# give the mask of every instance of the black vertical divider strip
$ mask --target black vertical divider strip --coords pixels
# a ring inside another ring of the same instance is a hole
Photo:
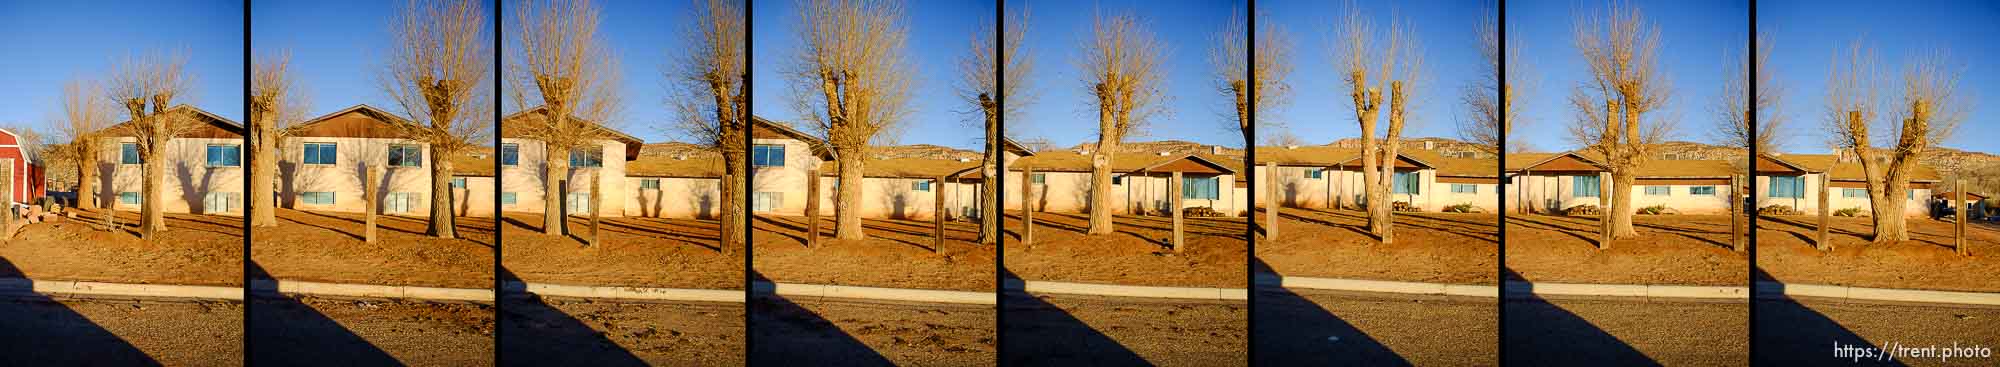
[[[986,145],[997,145],[1002,152],[998,161],[992,163],[995,171],[986,174],[992,178],[993,184],[997,186],[992,202],[985,205],[993,205],[997,217],[994,223],[997,228],[992,228],[995,234],[994,250],[995,254],[994,268],[996,301],[994,309],[995,366],[1005,359],[1005,313],[1006,297],[1004,269],[1005,264],[1004,245],[1006,236],[1004,231],[1005,177],[1007,163],[1004,157],[1004,142],[990,142]],[[995,124],[999,134],[987,138],[1005,139],[1005,121],[1006,101],[1005,84],[1006,46],[1005,42],[1006,28],[1006,0],[996,0],[994,24],[995,60],[995,100],[998,104],[995,116]]]
[[[1756,78],[1757,68],[1755,63],[1757,58],[1756,1],[1750,0],[1748,6],[1748,21],[1749,25],[1746,69],[1748,86],[1746,95],[1749,112],[1748,129],[1752,138],[1748,139],[1749,150],[1746,155],[1746,178],[1744,182],[1747,192],[1744,197],[1749,198],[1749,205],[1743,205],[1743,209],[1748,210],[1750,218],[1746,235],[1749,272],[1745,279],[1750,292],[1747,308],[1746,322],[1749,326],[1746,350],[1746,360],[1755,361],[1757,328],[1756,319],[1757,312],[1756,277],[1757,232],[1758,212],[1755,207],[1755,169],[1759,151],[1756,137],[1756,102],[1757,93]],[[1828,189],[1821,186],[1820,190]]]
[[[492,94],[494,99],[491,117],[493,121],[493,142],[495,149],[493,163],[494,174],[493,191],[493,211],[495,226],[493,253],[494,331],[494,365],[504,365],[505,350],[503,340],[506,329],[499,324],[505,322],[504,303],[504,279],[500,275],[505,273],[502,258],[505,228],[501,200],[503,189],[504,172],[499,155],[503,135],[500,109],[504,107],[503,98],[504,90],[502,80],[504,73],[504,65],[501,61],[503,53],[503,37],[501,23],[505,6],[498,0],[494,0],[493,35],[494,90]]]
[[[252,235],[250,221],[254,213],[253,205],[244,205],[242,228],[243,240],[241,266],[242,306],[241,325],[242,329],[241,356],[244,365],[250,365],[251,339],[249,335],[251,328],[252,289],[251,284],[251,251]],[[254,123],[249,117],[252,73],[251,14],[251,1],[245,0],[243,12],[243,94],[244,99],[242,108],[244,121]],[[247,128],[243,137],[244,148],[242,152],[250,152],[249,148],[254,148],[248,139],[249,132]],[[251,180],[250,175],[246,174],[242,176],[246,199]],[[83,200],[84,193],[78,192],[78,201]],[[262,163],[252,161],[253,165]],[[254,152],[249,155],[254,159]]]
[[[744,232],[743,243],[744,271],[743,334],[744,341],[743,356],[745,365],[751,364],[749,354],[754,344],[753,319],[755,295],[753,259],[754,217],[747,204],[752,195],[742,195],[748,192],[736,192],[734,200],[747,205],[741,205],[739,215],[740,225]],[[753,74],[749,66],[754,65],[753,48],[755,26],[752,19],[754,2],[746,0],[743,4],[744,30],[743,50],[745,67],[742,83],[744,102],[743,111],[738,111],[745,119],[741,124],[744,131],[742,144],[747,153],[754,139],[754,113]],[[744,167],[744,175],[735,179],[744,180],[746,191],[750,191],[754,184],[755,167]]]
[[[1506,67],[1508,60],[1506,29],[1505,0],[1500,0],[1495,3],[1496,11],[1497,56],[1501,60],[1497,64],[1499,92],[1495,94],[1499,99],[1499,116],[1503,121],[1497,135],[1500,146],[1495,159],[1499,160],[1496,171],[1497,178],[1496,193],[1497,237],[1499,241],[1496,266],[1496,337],[1495,362],[1505,361],[1507,333],[1505,318],[1507,308],[1505,291],[1506,273],[1506,231],[1508,210],[1505,204],[1507,196],[1507,187],[1511,181],[1507,175],[1506,161],[1508,136],[1512,121],[1508,120],[1507,87]]]
[[[1246,275],[1245,334],[1244,342],[1246,359],[1250,359],[1249,363],[1255,365],[1255,326],[1257,298],[1255,266],[1251,264],[1257,264],[1256,255],[1256,204],[1255,195],[1257,179],[1255,172],[1256,145],[1254,139],[1255,135],[1257,106],[1256,102],[1259,86],[1255,72],[1256,64],[1256,0],[1247,0],[1245,5],[1246,49],[1246,79],[1248,83],[1247,104],[1247,117],[1249,121],[1243,127],[1253,139],[1245,141],[1244,173],[1246,181],[1251,192],[1246,194],[1246,201],[1249,206],[1246,215],[1245,239],[1247,247],[1244,271]],[[1275,205],[1266,210],[1279,210]],[[1276,174],[1274,171],[1265,174]]]

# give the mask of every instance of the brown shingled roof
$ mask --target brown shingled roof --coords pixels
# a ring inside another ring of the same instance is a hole
[[[493,177],[494,173],[495,158],[493,149],[485,147],[475,147],[451,156],[449,160],[453,165],[454,176]]]
[[[888,159],[869,159],[864,164],[864,177],[887,178],[934,178],[953,174],[978,166],[978,161],[964,162],[948,159],[912,158],[892,158]],[[839,165],[832,162],[821,165],[822,176],[837,176],[839,172]]]
[[[1829,154],[1781,154],[1773,157],[1803,167],[1813,172],[1829,172],[1831,180],[1861,181],[1866,179],[1865,171],[1859,162],[1839,162],[1838,156]],[[1917,164],[1910,177],[1915,181],[1924,182],[1934,182],[1942,180],[1940,174],[1932,168],[1922,164]]]
[[[1124,153],[1113,155],[1112,171],[1118,173],[1130,172],[1164,162],[1189,157],[1197,157],[1225,168],[1232,172],[1240,172],[1242,168],[1242,158],[1234,156],[1203,154],[1168,155]],[[1049,172],[1091,172],[1090,155],[1080,154],[1073,150],[1041,152],[1033,156],[1021,158],[1008,167],[1012,171],[1019,171],[1025,168],[1032,168],[1038,171]]]

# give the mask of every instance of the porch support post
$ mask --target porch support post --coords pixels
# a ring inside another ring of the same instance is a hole
[[[944,184],[947,176],[938,176],[933,184],[934,210],[933,214],[934,232],[934,251],[939,254],[944,253],[945,237],[946,212],[945,202],[943,194]]]
[[[808,170],[807,185],[807,194],[806,205],[803,213],[805,217],[806,227],[806,247],[811,248],[819,248],[819,213],[821,177],[819,168],[816,166]]]
[[[1172,203],[1170,209],[1172,220],[1172,249],[1176,254],[1182,251],[1184,222],[1183,211],[1180,209],[1182,205],[1182,190],[1184,190],[1182,182],[1182,172],[1178,171],[1174,171],[1168,184],[1169,188],[1169,198]]]
[[[1265,204],[1267,211],[1267,216],[1265,228],[1265,239],[1275,241],[1278,237],[1278,224],[1282,203],[1279,198],[1279,192],[1278,167],[1276,162],[1267,162],[1266,169],[1266,195],[1269,202]]]
[[[1954,179],[1952,202],[1955,211],[1954,216],[1954,247],[1959,256],[1970,256],[1969,242],[1967,238],[1967,223],[1966,184],[1964,178]]]
[[[1022,169],[1024,173],[1023,188],[1023,194],[1021,200],[1022,221],[1023,225],[1021,231],[1021,243],[1025,245],[1029,245],[1033,244],[1033,232],[1035,225],[1033,217],[1033,213],[1036,209],[1034,205],[1037,199],[1037,191],[1033,179],[1034,175],[1032,167],[1026,167]]]
[[[1815,243],[1819,250],[1824,251],[1830,251],[1832,246],[1828,241],[1828,229],[1831,211],[1830,208],[1830,199],[1829,174],[1822,173],[1819,177],[1821,178],[1818,183],[1819,189],[1817,193],[1818,204],[1818,227],[1816,232]]]

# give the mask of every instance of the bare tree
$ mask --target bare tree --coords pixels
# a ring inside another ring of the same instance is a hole
[[[1356,113],[1362,134],[1363,178],[1370,231],[1384,244],[1393,243],[1393,204],[1390,198],[1401,135],[1411,101],[1406,95],[1414,88],[1421,73],[1422,59],[1397,20],[1379,36],[1358,8],[1348,3],[1346,16],[1334,27],[1336,66],[1350,88],[1349,96]],[[1378,118],[1384,103],[1381,88],[1385,83],[1389,87],[1388,122],[1379,141],[1377,137]],[[1387,40],[1379,46],[1373,43],[1379,37]],[[1370,69],[1377,73],[1371,76]]]
[[[722,227],[724,251],[728,251],[744,240],[742,194],[746,192],[747,152],[743,142],[748,130],[749,113],[746,107],[747,93],[743,80],[746,70],[744,20],[741,0],[703,0],[695,4],[694,13],[682,34],[689,38],[685,44],[690,45],[671,58],[667,67],[668,95],[666,102],[677,114],[672,129],[700,143],[721,151],[725,170],[724,181],[719,188],[722,207],[720,221]]]
[[[1151,117],[1161,111],[1160,104],[1164,96],[1160,89],[1164,78],[1161,60],[1164,47],[1147,27],[1131,12],[1112,15],[1097,14],[1094,18],[1088,37],[1082,43],[1083,54],[1078,62],[1083,83],[1099,112],[1099,139],[1092,151],[1092,170],[1089,194],[1089,234],[1109,234],[1114,232],[1112,213],[1111,165],[1124,137],[1142,128]]]
[[[1772,52],[1771,38],[1767,35],[1757,37],[1754,61],[1742,55],[1733,55],[1723,93],[1718,97],[1716,113],[1719,125],[1715,131],[1715,139],[1726,145],[1747,148],[1753,143],[1761,151],[1785,151],[1779,138],[1787,121],[1781,112],[1783,87],[1777,83],[1775,77],[1776,71],[1770,67],[1767,61]],[[1756,87],[1754,96],[1750,95],[1750,68],[1755,68]],[[1750,106],[1751,98],[1755,98],[1753,110]]]
[[[114,113],[112,101],[104,98],[103,87],[95,82],[86,80],[71,80],[66,83],[61,97],[62,109],[61,122],[56,124],[63,144],[53,147],[54,157],[74,165],[77,183],[75,192],[77,196],[76,206],[81,209],[92,210],[96,209],[97,190],[92,187],[96,184],[98,170],[97,163],[104,143],[102,139],[106,128],[110,126]]]
[[[277,225],[275,199],[278,156],[282,141],[291,134],[293,127],[307,119],[306,113],[310,109],[308,99],[297,88],[289,69],[290,54],[286,52],[261,59],[252,67],[248,145],[251,145],[249,207],[252,214],[251,225],[255,227],[272,227]]]
[[[384,90],[413,121],[393,124],[409,139],[426,144],[430,149],[431,181],[430,214],[428,234],[440,238],[456,238],[454,213],[451,209],[451,181],[454,170],[450,157],[475,147],[491,133],[493,108],[483,97],[488,91],[485,81],[491,72],[492,56],[488,49],[486,11],[476,2],[461,0],[410,0],[391,25],[392,40],[390,58],[381,76]]]
[[[1468,116],[1458,124],[1458,135],[1486,153],[1497,155],[1501,153],[1504,146],[1502,136],[1512,131],[1513,124],[1520,114],[1517,106],[1512,103],[1523,90],[1525,68],[1519,54],[1520,46],[1512,40],[1504,40],[1508,45],[1504,56],[1501,51],[1501,41],[1497,21],[1483,20],[1477,33],[1482,59],[1481,80],[1462,89],[1461,99],[1467,109]],[[1503,62],[1507,63],[1507,69],[1503,76],[1501,68]]]
[[[1243,136],[1246,146],[1254,144],[1251,127],[1254,122],[1259,128],[1282,128],[1267,112],[1289,103],[1292,92],[1288,80],[1293,68],[1293,45],[1290,35],[1273,22],[1267,22],[1257,31],[1255,68],[1249,67],[1248,27],[1242,15],[1238,14],[1231,17],[1222,30],[1211,36],[1214,46],[1210,53],[1210,63],[1215,68],[1213,77],[1219,93],[1232,98],[1235,124],[1228,127]],[[1249,120],[1252,109],[1263,117],[1255,121]],[[1250,106],[1249,97],[1253,92],[1256,98],[1256,106]],[[1255,79],[1256,84],[1253,89],[1249,79]],[[1256,78],[1247,78],[1253,72]]]
[[[793,58],[789,77],[794,93],[794,108],[809,121],[808,128],[821,134],[833,151],[839,169],[839,183],[836,193],[836,239],[865,239],[859,211],[864,170],[874,141],[893,137],[910,110],[910,92],[912,81],[906,59],[907,30],[902,24],[902,7],[899,1],[829,0],[802,0],[798,30],[803,47]]]
[[[1582,15],[1573,29],[1575,45],[1589,67],[1590,77],[1569,98],[1577,116],[1569,130],[1575,142],[1604,157],[1613,183],[1610,190],[1601,190],[1600,195],[1611,195],[1610,220],[1604,223],[1614,239],[1636,237],[1632,222],[1633,211],[1631,195],[1636,169],[1647,162],[1672,125],[1662,118],[1644,119],[1643,115],[1664,105],[1670,97],[1669,83],[1658,69],[1657,56],[1659,41],[1657,25],[1646,24],[1639,9],[1625,5],[1613,5],[1602,13]]]
[[[536,103],[543,107],[539,116],[527,116],[508,126],[521,136],[544,144],[544,234],[564,235],[561,177],[570,176],[569,158],[577,149],[599,149],[594,143],[606,135],[600,124],[608,123],[621,102],[617,86],[619,76],[614,56],[598,33],[599,11],[589,0],[558,0],[536,1],[522,0],[510,11],[515,16],[509,29],[515,31],[507,78],[510,94],[518,110],[528,110]],[[592,212],[598,211],[601,203],[591,203]]]
[[[1907,201],[1893,194],[1910,192],[1909,181],[1921,157],[1934,145],[1948,138],[1966,115],[1969,105],[1957,91],[1958,80],[1963,71],[1949,64],[1950,59],[1940,51],[1911,62],[1901,74],[1900,100],[1893,103],[1887,116],[1879,116],[1877,94],[1884,86],[1875,76],[1873,54],[1856,42],[1845,55],[1836,55],[1828,86],[1828,106],[1826,120],[1836,145],[1851,152],[1861,165],[1866,176],[1874,229],[1873,241],[1878,244],[1895,243],[1909,239],[1904,211]],[[1871,145],[1871,129],[1878,124],[1891,135],[1884,135],[1894,141],[1887,150]]]
[[[116,69],[106,92],[113,103],[122,104],[130,120],[121,126],[116,133],[135,138],[136,149],[141,158],[142,181],[141,196],[141,236],[147,240],[157,239],[159,232],[166,230],[162,201],[162,192],[167,161],[166,154],[172,139],[201,127],[192,114],[192,109],[173,108],[175,99],[185,93],[193,78],[185,70],[186,58],[183,54],[155,55],[125,59]]]
[[[979,243],[995,243],[998,239],[1000,213],[998,175],[1003,174],[998,166],[1003,158],[1003,136],[998,124],[1001,116],[1015,116],[1033,101],[1034,96],[1023,92],[1030,90],[1028,77],[1034,68],[1033,57],[1026,54],[1025,43],[1028,26],[1028,12],[1021,11],[1007,21],[1006,32],[995,47],[994,24],[983,24],[969,40],[969,53],[961,57],[958,63],[961,79],[956,89],[957,94],[977,110],[984,143],[981,165],[982,177],[980,199]],[[997,75],[996,70],[1005,64],[1005,76]],[[1004,78],[1005,90],[1000,89],[999,78]],[[1007,100],[1003,106],[997,99],[1003,95]]]

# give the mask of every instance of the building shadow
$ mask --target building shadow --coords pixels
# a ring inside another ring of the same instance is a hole
[[[501,311],[498,327],[506,337],[499,339],[500,366],[643,366],[648,364],[630,351],[617,344],[585,322],[551,305],[538,295],[527,294],[520,284],[520,279],[508,269],[503,267],[500,274],[505,285],[501,293]]]
[[[1848,346],[1873,348],[1877,351],[1881,350],[1878,344],[1870,342],[1829,317],[1784,294],[1781,286],[1774,288],[1752,287],[1752,296],[1757,308],[1757,317],[1751,319],[1752,334],[1758,336],[1750,342],[1750,348],[1755,351],[1751,364],[1757,366],[1837,365],[1871,366],[1905,366],[1901,361],[1878,360],[1872,357],[1854,358],[1835,354],[1835,346]],[[1753,267],[1753,278],[1760,281],[1775,281],[1772,276],[1759,267]]]
[[[1661,364],[1586,319],[1531,293],[1532,289],[1512,289],[1503,285],[1502,296],[1506,303],[1502,317],[1503,329],[1507,330],[1502,341],[1503,365],[1544,366],[1657,366]],[[1503,279],[1525,279],[1509,268],[1503,267]],[[1531,292],[1518,297],[1509,294],[1514,292]]]
[[[1153,364],[1099,330],[1093,328],[1067,311],[1025,292],[1007,291],[1003,296],[1004,329],[999,358],[1001,366],[1041,366],[1064,365],[1087,366],[1148,366]],[[1003,282],[1012,283],[1022,281],[1016,275],[1002,267]]]
[[[752,289],[747,307],[750,313],[751,337],[755,342],[749,343],[747,362],[753,366],[890,366],[895,365],[884,356],[822,316],[819,312],[783,296],[775,295],[769,285],[771,280],[752,269],[749,274],[759,285]]]
[[[403,363],[331,318],[292,296],[279,293],[274,289],[259,289],[256,284],[275,284],[273,278],[254,261],[250,261],[249,275],[254,304],[246,308],[246,316],[251,326],[246,332],[246,337],[252,339],[248,353],[248,365],[323,366],[395,366]]]
[[[1253,310],[1257,313],[1251,331],[1255,336],[1251,365],[1296,366],[1410,366],[1412,363],[1338,315],[1336,310],[1330,310],[1290,290],[1274,284],[1254,284],[1258,296]],[[1255,269],[1270,269],[1261,259],[1253,259]]]
[[[24,290],[0,295],[0,365],[19,366],[100,365],[161,366],[159,362],[122,338],[52,297]],[[26,279],[25,275],[8,260],[0,257],[0,279]]]

